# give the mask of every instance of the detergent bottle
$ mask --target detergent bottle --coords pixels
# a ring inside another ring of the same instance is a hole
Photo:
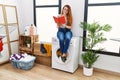
[[[35,25],[31,24],[30,29],[30,36],[34,35],[34,26]]]

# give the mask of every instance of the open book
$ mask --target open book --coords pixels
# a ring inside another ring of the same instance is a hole
[[[53,16],[55,23],[61,24],[65,24],[66,22],[65,18],[66,17],[62,16],[57,17]]]

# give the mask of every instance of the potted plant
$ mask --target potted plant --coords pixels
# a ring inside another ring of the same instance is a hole
[[[29,47],[30,49],[31,40],[29,39],[25,41],[28,48]]]
[[[94,22],[90,24],[86,22],[82,22],[81,24],[81,28],[83,28],[84,32],[85,30],[87,34],[86,37],[82,37],[83,39],[83,43],[86,49],[86,52],[84,53],[82,53],[81,58],[82,56],[83,66],[83,74],[87,76],[91,76],[93,73],[93,65],[97,60],[99,56],[100,55],[96,54],[96,51],[100,51],[104,49],[100,48],[93,50],[95,46],[99,43],[104,42],[102,41],[108,40],[103,36],[103,32],[107,32],[111,30],[112,27],[110,25],[106,24],[102,26],[96,22]]]

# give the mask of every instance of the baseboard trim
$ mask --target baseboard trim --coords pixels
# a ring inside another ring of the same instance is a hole
[[[94,71],[101,72],[113,75],[118,76],[120,76],[120,73],[112,71],[102,69],[96,68],[94,68]],[[80,67],[83,67],[83,65],[80,65]]]

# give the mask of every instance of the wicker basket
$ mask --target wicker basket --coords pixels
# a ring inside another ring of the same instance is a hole
[[[12,60],[11,62],[14,67],[17,68],[25,70],[29,70],[30,69],[34,66],[34,62],[36,58],[35,57],[31,60],[26,62],[17,60]]]

